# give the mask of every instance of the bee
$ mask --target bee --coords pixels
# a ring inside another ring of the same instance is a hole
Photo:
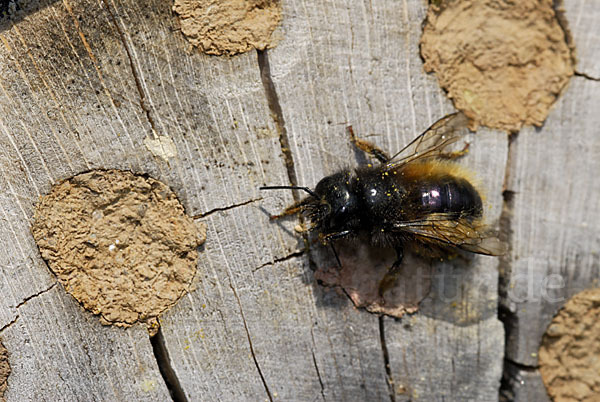
[[[372,144],[356,137],[351,127],[348,128],[352,143],[358,148],[378,160],[378,165],[359,166],[355,169],[344,169],[322,179],[313,190],[307,187],[295,186],[264,186],[259,190],[294,189],[305,191],[308,196],[287,208],[280,214],[270,217],[274,219],[302,212],[311,223],[310,230],[317,231],[320,239],[325,245],[330,244],[338,262],[341,265],[332,242],[345,238],[349,239],[366,238],[372,245],[395,248],[396,259],[379,283],[379,295],[383,298],[383,293],[394,285],[400,272],[405,245],[412,244],[431,251],[436,256],[439,251],[449,253],[458,249],[473,253],[496,256],[505,253],[505,246],[484,223],[482,198],[468,172],[452,160],[467,153],[468,143],[462,151],[449,151],[449,146],[459,141],[467,131],[468,119],[461,113],[455,113],[441,118],[392,157]]]

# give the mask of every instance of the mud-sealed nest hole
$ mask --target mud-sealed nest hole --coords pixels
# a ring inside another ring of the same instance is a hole
[[[549,395],[556,401],[600,401],[600,289],[591,289],[581,292],[570,299],[554,318],[548,328],[543,338],[539,353],[539,360],[540,372]]]
[[[206,54],[217,55],[234,55],[254,49],[262,50],[273,47],[276,43],[273,33],[281,20],[281,5],[279,0],[175,0],[173,10],[178,15],[182,32],[190,43]]]
[[[144,322],[151,328],[156,328],[157,317],[188,292],[196,274],[197,248],[205,239],[205,230],[184,213],[184,209],[171,189],[155,179],[117,170],[86,172],[54,185],[49,194],[41,198],[35,212],[32,232],[42,256],[65,289],[86,309],[101,316],[102,323],[129,326],[137,322]]]
[[[509,131],[518,131],[523,124],[541,125],[548,115],[551,106],[563,90],[574,72],[574,48],[567,41],[570,36],[554,8],[552,0],[522,0],[509,2],[502,0],[437,0],[430,3],[421,41],[421,54],[424,60],[424,67],[427,72],[435,72],[441,87],[445,89],[457,109],[462,110],[473,122],[474,126],[478,124]]]

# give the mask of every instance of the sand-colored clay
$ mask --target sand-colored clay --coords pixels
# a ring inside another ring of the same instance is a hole
[[[101,316],[102,323],[126,326],[142,321],[156,331],[157,317],[176,302],[189,290],[196,273],[197,247],[204,242],[205,237],[184,210],[178,199],[168,186],[154,179],[116,170],[86,172],[55,185],[49,194],[42,198],[35,212],[32,232],[42,255],[65,289],[85,308]]]
[[[4,346],[0,340],[0,401],[5,402],[4,394],[7,388],[7,384],[8,376],[10,375],[11,369],[9,362],[8,350]]]
[[[584,291],[571,298],[554,318],[548,328],[543,338],[539,353],[540,372],[549,394],[554,401],[569,402],[583,401],[590,402],[600,400],[600,289],[596,288]]]
[[[574,51],[565,40],[569,37],[559,23],[551,0],[525,0],[515,1],[493,0],[439,0],[431,2],[421,40],[421,53],[425,63],[424,67],[427,72],[435,72],[440,84],[448,93],[456,108],[463,111],[473,122],[473,130],[478,124],[509,131],[517,131],[525,124],[541,125],[547,116],[551,106],[563,90],[574,72]]]
[[[324,249],[315,258],[318,268],[315,274],[315,279],[324,285],[340,289],[348,296],[356,307],[363,308],[372,313],[383,314],[399,318],[407,313],[411,314],[417,311],[419,303],[429,294],[431,287],[432,268],[430,263],[421,258],[414,256],[407,250],[404,258],[402,271],[395,285],[384,293],[383,298],[379,295],[379,283],[396,259],[396,255],[393,249],[379,248],[368,245],[366,241],[360,242],[352,242],[338,241],[335,246],[341,262],[341,269],[328,249]]]
[[[272,35],[281,20],[281,8],[279,0],[175,0],[173,10],[179,15],[181,30],[191,44],[195,46],[205,53],[213,55],[233,55],[255,49],[261,50],[275,46]]]

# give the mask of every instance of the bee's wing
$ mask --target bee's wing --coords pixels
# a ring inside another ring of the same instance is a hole
[[[487,255],[503,255],[507,250],[506,245],[502,242],[493,234],[483,227],[479,227],[463,218],[457,219],[449,214],[434,214],[426,218],[420,220],[396,222],[393,226],[395,230],[409,233],[425,241],[459,248],[470,252]]]
[[[445,116],[436,122],[424,132],[417,137],[396,154],[390,158],[386,165],[386,170],[408,163],[417,159],[440,156],[439,155],[444,153],[447,147],[456,142],[463,136],[468,133],[468,120],[463,113],[458,112]]]

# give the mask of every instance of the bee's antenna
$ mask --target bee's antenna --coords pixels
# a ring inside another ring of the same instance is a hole
[[[331,243],[330,243],[332,251],[333,251],[335,257],[339,267],[340,267],[341,269],[342,265],[337,252],[334,246],[333,242]]]
[[[262,186],[264,187],[259,187],[259,190],[266,190],[285,189],[300,190],[304,191],[308,193],[312,196],[316,198],[319,198],[316,193],[315,193],[310,189],[308,187],[294,186]]]

